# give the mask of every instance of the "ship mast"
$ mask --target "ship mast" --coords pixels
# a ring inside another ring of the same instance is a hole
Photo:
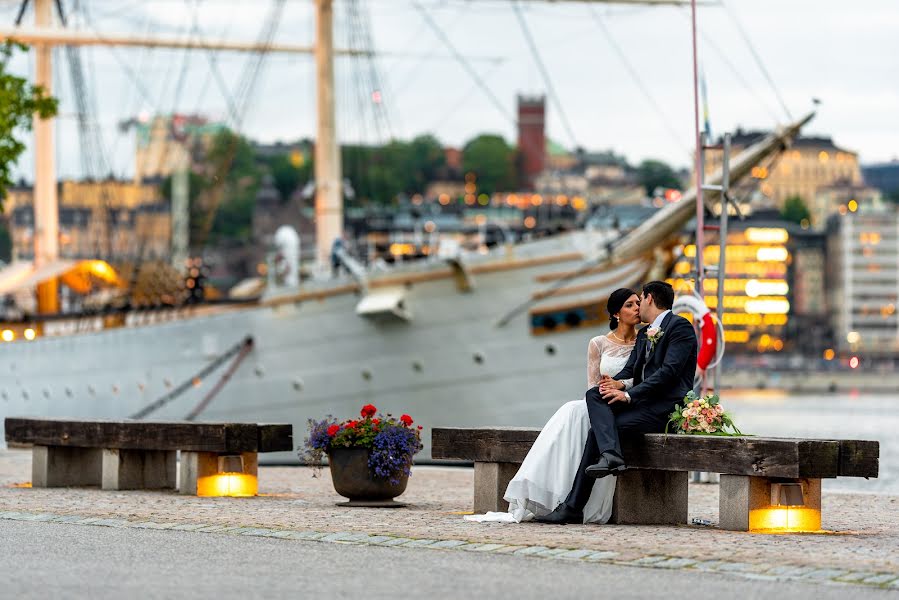
[[[33,121],[35,148],[34,217],[35,221],[34,240],[34,266],[38,268],[58,260],[58,218],[56,172],[53,139],[54,119],[44,119],[35,113]],[[35,45],[35,85],[43,87],[49,95],[52,91],[52,45],[47,42]],[[43,314],[59,312],[59,305],[56,278],[51,278],[39,285],[37,290],[38,312]],[[50,26],[52,15],[52,0],[35,0],[35,23],[38,28]]]
[[[323,270],[328,263],[332,245],[342,234],[343,220],[343,195],[340,157],[336,134],[334,89],[333,36],[333,0],[315,0],[316,22],[316,36],[315,53],[317,86],[317,128],[314,152],[315,174],[315,212],[317,259],[319,265]]]

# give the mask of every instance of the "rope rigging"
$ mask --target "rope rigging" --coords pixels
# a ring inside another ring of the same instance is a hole
[[[217,357],[194,375],[168,393],[128,417],[137,420],[142,419],[176,399],[195,386],[197,382],[208,376],[226,361],[236,355],[244,356],[252,349],[254,342],[252,336],[248,336]],[[201,412],[216,393],[210,393],[191,413],[194,417]],[[213,388],[212,392],[216,392],[222,387],[217,385]],[[229,370],[226,374],[229,379],[233,371]]]

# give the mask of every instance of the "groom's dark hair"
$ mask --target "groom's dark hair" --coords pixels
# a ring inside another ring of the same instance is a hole
[[[644,296],[651,295],[656,307],[662,310],[668,310],[672,308],[675,294],[672,286],[666,282],[662,281],[651,281],[643,286],[642,290]]]

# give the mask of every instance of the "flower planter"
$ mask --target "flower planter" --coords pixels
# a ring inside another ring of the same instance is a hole
[[[330,470],[335,491],[350,501],[339,504],[347,506],[390,507],[401,507],[406,505],[392,500],[405,491],[408,481],[408,476],[404,474],[400,475],[397,483],[391,483],[388,479],[375,477],[369,467],[369,450],[365,448],[332,448],[328,452]]]

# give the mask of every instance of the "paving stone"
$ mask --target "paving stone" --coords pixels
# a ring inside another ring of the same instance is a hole
[[[536,556],[545,557],[554,557],[558,555],[563,553],[568,552],[568,549],[562,548],[550,548],[537,553]]]
[[[866,584],[871,584],[878,585],[887,583],[891,582],[899,577],[899,575],[892,573],[886,573],[882,574],[878,574],[867,578],[862,581]]]
[[[704,571],[714,571],[718,569],[725,562],[718,560],[710,560],[698,562],[691,566],[692,568]]]
[[[595,561],[605,561],[616,558],[619,554],[617,552],[605,551],[599,552],[594,552],[587,556],[584,560]]]
[[[828,569],[819,569],[806,574],[803,578],[808,579],[820,579],[822,580],[835,579],[848,572],[844,570]]]
[[[628,564],[645,565],[653,565],[665,561],[669,559],[669,557],[663,556],[647,556],[632,561]]]
[[[274,532],[274,530],[261,528],[254,528],[247,531],[241,532],[241,535],[261,537],[265,537],[269,535]]]
[[[370,536],[366,542],[366,543],[371,544],[380,544],[390,539],[394,539],[390,536],[376,535],[374,536]]]
[[[651,566],[662,568],[679,569],[690,566],[696,563],[696,559],[682,558],[671,558],[667,560],[655,563]]]
[[[203,523],[189,523],[185,524],[180,524],[174,527],[173,530],[196,531],[209,527],[208,525]]]
[[[843,575],[838,576],[837,579],[841,581],[850,582],[858,582],[864,579],[873,575],[872,573],[868,572],[850,572]]]
[[[304,540],[319,540],[322,538],[327,536],[328,534],[320,532],[308,531],[291,531],[288,537],[289,539]]]
[[[393,538],[382,543],[379,545],[388,546],[395,546],[402,545],[413,540],[407,538]]]
[[[519,550],[527,547],[525,546],[510,546],[508,545],[496,551],[497,554],[510,554],[515,553]]]
[[[449,549],[456,548],[460,546],[465,545],[467,542],[459,540],[442,540],[437,542],[430,546],[430,548]]]
[[[412,548],[419,547],[428,547],[437,542],[436,540],[428,539],[417,539],[402,545],[404,547]]]
[[[473,548],[472,551],[477,552],[492,552],[498,550],[506,546],[503,544],[484,544],[477,548]]]
[[[571,550],[557,555],[553,558],[564,559],[581,559],[586,557],[594,553],[594,551],[586,549],[578,549],[574,550]]]
[[[768,570],[765,574],[783,577],[800,578],[816,570],[810,567],[799,567],[788,565],[780,566]],[[718,569],[721,570],[728,570],[726,569]]]
[[[533,555],[546,550],[549,549],[543,546],[529,546],[514,552],[514,554],[519,555]]]

